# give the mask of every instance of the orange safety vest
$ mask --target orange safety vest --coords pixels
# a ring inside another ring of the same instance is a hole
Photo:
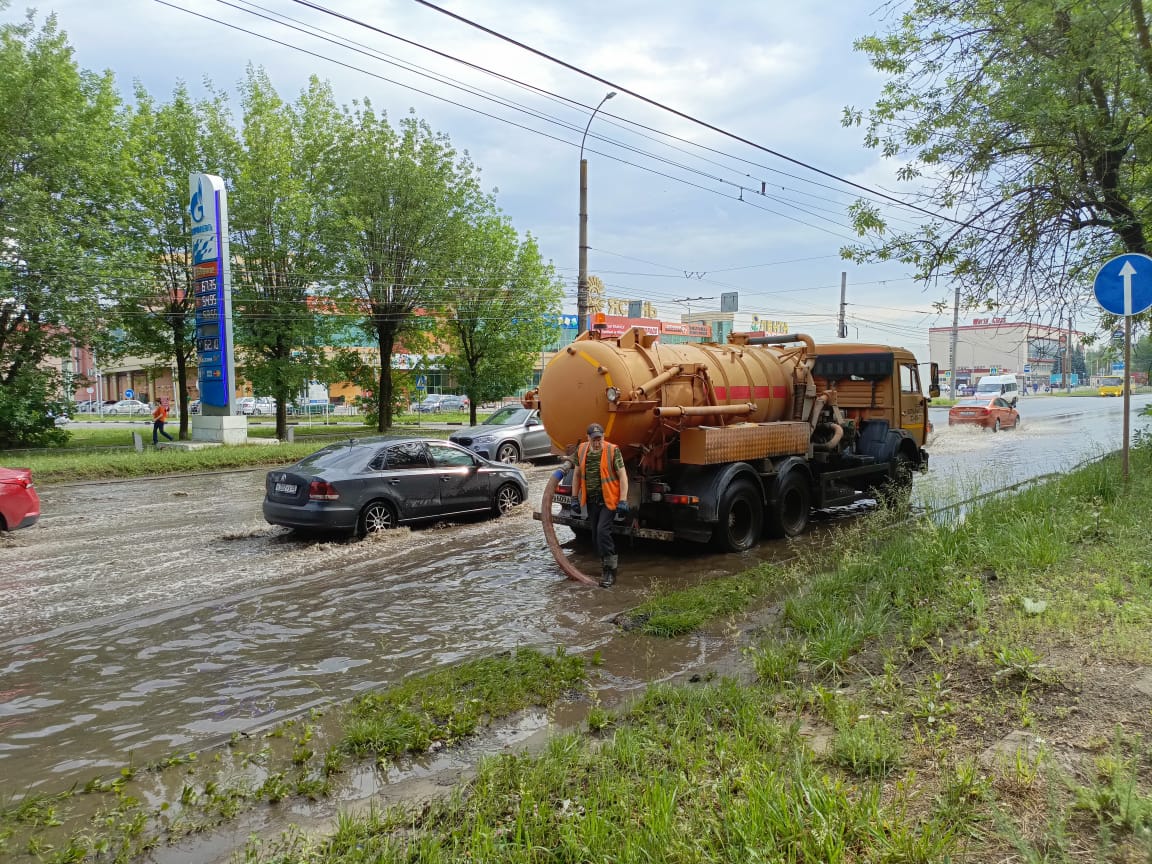
[[[602,447],[600,465],[601,492],[606,508],[612,510],[616,509],[620,500],[620,482],[615,470],[615,460],[618,449],[615,445],[605,440]],[[587,458],[590,447],[589,442],[585,441],[578,447],[578,460],[581,479],[581,508],[587,508],[587,485],[584,480]]]

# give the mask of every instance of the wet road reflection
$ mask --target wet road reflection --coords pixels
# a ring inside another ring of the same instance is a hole
[[[788,554],[784,544],[765,544],[753,553],[728,556],[648,544],[624,550],[621,583],[612,592],[581,588],[561,578],[527,505],[509,518],[398,532],[361,542],[304,542],[262,522],[262,471],[137,482],[44,488],[42,524],[0,542],[0,773],[5,794],[87,778],[130,760],[140,764],[175,750],[191,750],[324,702],[339,700],[464,657],[525,645],[581,649],[603,644],[614,630],[605,620],[660,585],[680,586]],[[932,472],[917,482],[921,500],[941,502],[1059,469],[1120,445],[1119,400],[1051,398],[1021,403],[1024,424],[1019,432],[984,433],[947,427],[946,413],[933,412]],[[529,469],[533,499],[537,501],[549,468]]]

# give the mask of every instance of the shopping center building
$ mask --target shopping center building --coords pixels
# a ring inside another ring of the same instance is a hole
[[[1023,385],[1036,383],[1039,387],[1050,382],[1053,374],[1062,375],[1066,344],[1070,344],[1073,353],[1082,346],[1085,333],[1078,331],[1029,322],[1010,322],[1005,318],[973,318],[971,323],[957,327],[955,370],[951,368],[951,349],[952,327],[937,327],[929,329],[929,347],[931,361],[939,365],[942,382],[950,381],[954,370],[957,387],[974,385],[981,376],[989,374],[1016,374]]]

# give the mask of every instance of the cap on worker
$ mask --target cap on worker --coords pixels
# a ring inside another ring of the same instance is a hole
[[[588,426],[587,431],[587,435],[590,437],[604,437],[604,429],[599,423],[593,423]]]

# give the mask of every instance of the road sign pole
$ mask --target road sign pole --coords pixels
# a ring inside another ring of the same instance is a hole
[[[1101,266],[1094,279],[1093,290],[1098,303],[1108,312],[1125,319],[1124,343],[1122,459],[1122,480],[1127,483],[1129,475],[1129,457],[1130,385],[1132,316],[1142,313],[1152,307],[1152,257],[1139,253],[1127,253],[1112,258]]]
[[[1132,318],[1130,315],[1125,317],[1125,343],[1124,356],[1123,403],[1122,464],[1122,480],[1127,485],[1129,478],[1129,442],[1130,406],[1130,388]]]

